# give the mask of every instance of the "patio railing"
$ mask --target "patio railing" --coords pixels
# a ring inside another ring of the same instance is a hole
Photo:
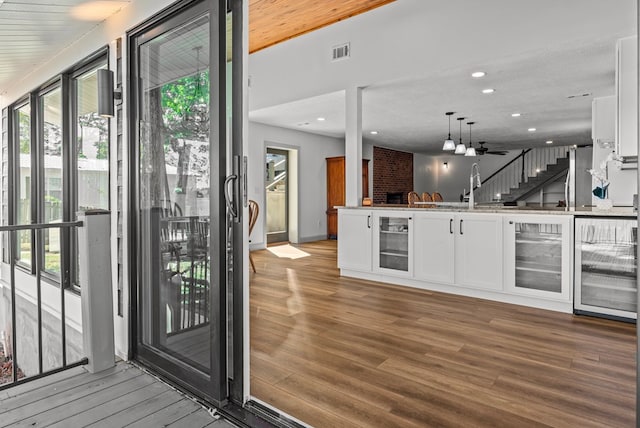
[[[82,221],[41,224],[0,226],[0,232],[8,234],[8,264],[9,270],[3,269],[2,283],[0,287],[0,390],[80,365],[87,364],[88,360],[84,355],[82,345],[82,332],[73,327],[74,322],[67,317],[67,306],[73,293],[64,287],[64,276],[69,274],[62,269],[59,283],[43,276],[41,266],[36,266],[30,270],[16,265],[16,251],[18,251],[18,236],[20,231],[31,231],[36,240],[42,240],[43,231],[53,229],[76,229],[83,226]],[[60,255],[64,258],[72,256],[69,249],[64,247],[65,240],[61,240]],[[70,332],[74,332],[71,347],[68,338]],[[37,264],[42,257],[36,256]],[[81,321],[74,321],[80,325],[81,331]]]

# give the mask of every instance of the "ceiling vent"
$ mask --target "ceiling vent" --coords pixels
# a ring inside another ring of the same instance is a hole
[[[332,61],[337,61],[346,59],[350,58],[351,52],[350,47],[350,43],[348,42],[337,46],[332,47]]]

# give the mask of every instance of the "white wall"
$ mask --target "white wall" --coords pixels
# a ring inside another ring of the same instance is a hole
[[[260,207],[260,215],[250,237],[252,249],[265,247],[266,243],[265,226],[265,192],[264,188],[266,147],[275,147],[298,150],[299,187],[298,200],[298,213],[299,217],[298,228],[299,241],[302,242],[326,238],[326,157],[340,156],[344,155],[344,140],[250,122],[249,121],[248,140],[248,198],[256,201]]]
[[[511,151],[503,156],[486,154],[482,156],[468,157],[457,155],[449,155],[429,156],[421,154],[414,154],[414,190],[420,194],[425,191],[432,193],[436,191],[440,193],[445,201],[459,201],[459,196],[464,190],[469,191],[469,180],[471,165],[475,162],[479,163],[481,180],[484,180],[520,153],[520,151]],[[443,163],[448,162],[448,168],[444,168]]]

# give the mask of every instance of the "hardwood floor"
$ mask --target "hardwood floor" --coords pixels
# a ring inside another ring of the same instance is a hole
[[[277,257],[269,249],[252,252],[257,272],[251,274],[251,394],[300,420],[317,427],[545,427],[635,427],[635,325],[600,319],[559,313],[488,301],[340,277],[336,264],[336,241],[321,241],[300,245],[292,253],[292,258]]]

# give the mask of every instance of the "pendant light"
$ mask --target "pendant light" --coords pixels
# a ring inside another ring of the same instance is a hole
[[[469,126],[469,148],[466,149],[465,156],[476,156],[476,151],[474,147],[472,146],[471,133],[471,126],[476,123],[474,122],[467,122],[467,123]]]
[[[460,137],[459,144],[456,146],[454,154],[460,154],[464,155],[466,152],[466,147],[462,142],[461,131],[462,121],[466,119],[463,117],[456,118],[459,122],[460,133]]]
[[[451,151],[455,150],[456,146],[454,140],[452,140],[450,133],[450,124],[451,116],[456,112],[448,112],[444,113],[449,117],[449,131],[447,139],[444,141],[443,150],[446,151]]]

